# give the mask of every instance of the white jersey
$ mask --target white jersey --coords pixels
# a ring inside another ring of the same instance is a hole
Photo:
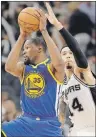
[[[73,123],[75,128],[78,130],[83,129],[87,127],[94,127],[95,130],[95,102],[93,101],[96,101],[93,97],[91,89],[92,91],[93,89],[96,94],[95,87],[96,86],[88,86],[88,85],[83,83],[75,74],[73,74],[67,84],[64,84],[62,87],[62,89],[64,97],[64,102],[66,102],[69,106],[70,111],[71,113],[71,117],[72,123]]]

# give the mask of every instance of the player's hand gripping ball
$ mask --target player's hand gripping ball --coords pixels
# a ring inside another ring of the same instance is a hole
[[[34,31],[38,31],[39,30],[40,16],[40,15],[37,9],[33,7],[28,7],[24,9],[19,13],[18,20],[19,25],[22,30],[27,33],[30,33]]]

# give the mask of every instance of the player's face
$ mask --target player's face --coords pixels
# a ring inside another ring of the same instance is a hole
[[[73,68],[75,64],[75,60],[72,52],[68,47],[66,47],[62,49],[61,54],[62,58],[64,62],[65,67],[68,69],[69,69]]]
[[[23,56],[24,56],[24,60],[25,64],[29,64],[30,63],[31,64],[35,62],[36,56],[37,58],[39,51],[38,53],[38,48],[35,44],[31,43],[30,45],[29,41],[26,41],[24,45]]]

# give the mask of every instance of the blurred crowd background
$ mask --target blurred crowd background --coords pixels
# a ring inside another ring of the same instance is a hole
[[[18,38],[19,34],[18,17],[19,12],[24,8],[28,7],[38,7],[42,9],[46,12],[46,8],[43,2],[15,2],[9,1],[11,2],[6,1],[2,1],[1,4],[1,16],[2,14],[1,21],[1,48],[2,60],[1,64],[2,78],[1,76],[2,84],[2,122],[7,121],[9,121],[16,118],[21,113],[20,104],[20,84],[19,80],[15,77],[6,72],[5,71],[4,67],[6,62],[6,60],[10,51],[14,45],[14,44]],[[53,9],[55,14],[58,18],[60,22],[64,25],[65,28],[69,30],[69,31],[77,40],[80,45],[81,50],[84,52],[88,60],[92,70],[95,74],[96,53],[96,28],[95,23],[96,25],[95,18],[95,2],[61,2],[51,1],[50,3]],[[48,22],[47,28],[51,36],[60,49],[61,47],[66,45],[65,41],[62,38],[58,31]],[[41,36],[41,32],[36,32],[31,36]]]

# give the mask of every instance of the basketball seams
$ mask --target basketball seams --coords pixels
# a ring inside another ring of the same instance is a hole
[[[39,11],[35,9],[37,13],[41,16],[39,12],[37,12]]]
[[[27,29],[28,30],[32,29],[30,30],[34,31],[35,30],[31,27],[30,29]],[[23,26],[19,23],[19,24],[21,27]],[[25,29],[25,27],[24,26],[24,30],[26,30],[26,27]],[[27,31],[23,31],[25,32],[29,32]],[[36,29],[40,28],[38,27],[39,28],[34,28]],[[26,24],[27,24],[27,23],[26,22]],[[33,26],[34,26],[34,25],[33,24]]]
[[[32,24],[22,21],[24,20],[18,19],[20,21],[26,24],[38,26],[40,26],[36,24]]]
[[[22,12],[20,13],[25,13],[30,15],[31,16],[35,17],[38,21],[40,21],[38,16],[34,13],[34,15],[31,14],[27,12]]]

